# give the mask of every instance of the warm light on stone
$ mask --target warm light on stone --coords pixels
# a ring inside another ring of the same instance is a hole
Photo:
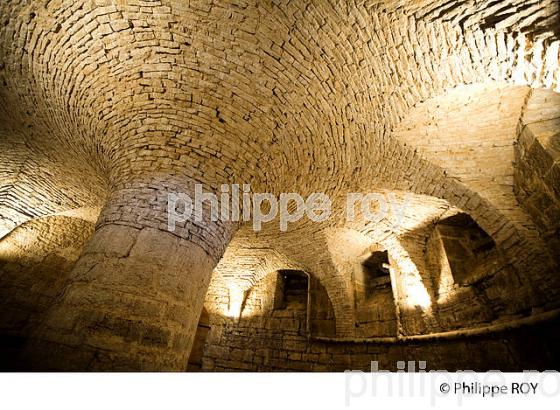
[[[430,368],[501,370],[545,369],[558,361],[558,318],[560,314],[560,121],[559,8],[556,0],[450,1],[288,1],[80,0],[72,1],[0,1],[0,370],[139,371],[318,371],[369,370],[372,359],[392,369],[398,361],[425,360]],[[318,197],[328,217],[314,219],[300,207]],[[258,222],[250,193],[263,195]],[[277,215],[271,198],[292,198]]]

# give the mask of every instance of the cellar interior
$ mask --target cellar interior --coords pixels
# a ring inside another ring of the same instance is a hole
[[[416,0],[290,0],[13,0],[0,3],[0,370],[55,371],[321,371],[370,370],[374,361],[380,369],[395,370],[405,361],[440,370],[559,370],[560,256],[560,10],[555,0]],[[317,222],[303,217],[280,230],[278,217],[264,222],[258,231],[250,221],[213,217],[211,204],[205,204],[202,221],[187,217],[169,230],[169,196],[179,193],[195,197],[197,185],[218,196],[231,184],[250,185],[252,191],[275,195],[325,193],[332,203],[330,218]],[[358,195],[371,199],[366,207],[347,203]]]

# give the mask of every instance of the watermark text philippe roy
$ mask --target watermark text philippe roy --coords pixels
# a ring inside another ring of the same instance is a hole
[[[197,222],[219,221],[226,222],[252,222],[252,226],[255,231],[261,231],[263,223],[278,220],[280,231],[285,232],[290,224],[305,218],[317,223],[325,221],[332,215],[332,202],[329,196],[324,193],[314,192],[305,198],[297,193],[280,193],[278,197],[270,193],[253,193],[249,184],[222,184],[219,193],[205,192],[201,184],[196,184],[194,196],[186,193],[169,193],[167,202],[168,224],[168,230],[173,232],[176,226],[192,218]],[[359,213],[366,220],[372,222],[378,222],[390,215],[392,223],[399,224],[404,216],[407,196],[402,198],[393,193],[381,193],[377,192],[364,194],[360,193],[347,193],[345,215],[347,221],[353,221]],[[205,206],[210,212],[205,212]]]

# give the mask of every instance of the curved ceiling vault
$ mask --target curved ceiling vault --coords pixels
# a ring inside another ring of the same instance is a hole
[[[312,193],[319,190],[333,197],[336,217],[322,225],[296,224],[283,239],[266,230],[259,235],[241,230],[231,246],[251,250],[251,272],[293,267],[316,272],[324,281],[332,299],[345,300],[343,281],[328,251],[329,229],[354,229],[380,241],[404,234],[380,225],[344,226],[339,205],[347,192],[412,192],[426,210],[409,215],[410,231],[453,206],[464,209],[502,245],[516,232],[521,236],[509,249],[520,267],[531,266],[529,253],[542,245],[530,222],[515,205],[512,190],[511,146],[529,86],[559,91],[557,4],[553,1],[455,1],[325,2],[219,1],[186,4],[182,1],[4,1],[0,7],[0,176],[0,229],[7,231],[29,219],[78,208],[102,206],[107,195],[126,184],[172,175],[174,179],[200,181],[214,188],[223,183],[250,183],[255,191]],[[455,149],[470,149],[478,163],[448,163],[442,149],[453,155]],[[462,115],[482,120],[490,108],[501,119],[497,127],[478,121],[465,127]],[[301,248],[306,241],[326,250],[324,255],[309,255]],[[492,175],[482,164],[498,158],[501,164]],[[335,304],[343,316],[344,305]],[[267,255],[259,259],[256,249]]]

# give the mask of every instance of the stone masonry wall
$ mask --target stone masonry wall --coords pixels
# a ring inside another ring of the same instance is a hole
[[[0,241],[0,369],[4,370],[17,368],[19,355],[27,340],[64,289],[68,276],[84,245],[93,233],[93,223],[80,219],[62,216],[51,216],[30,221],[21,225]]]
[[[519,124],[520,128],[519,138],[515,147],[515,162],[514,187],[516,196],[521,206],[532,218],[551,252],[556,255],[560,254],[560,96],[554,93],[546,92],[532,92],[527,101],[524,114]]]
[[[409,342],[398,344],[374,343],[327,342],[310,340],[304,337],[288,331],[274,333],[259,328],[252,323],[211,325],[204,352],[202,371],[336,371],[355,370],[370,371],[372,361],[378,361],[379,370],[397,370],[397,361],[417,361],[425,361],[427,370],[461,370],[487,371],[493,369],[508,371],[559,369],[560,365],[560,357],[555,346],[560,340],[558,329],[558,320],[545,326],[521,329],[478,337],[454,340],[432,340],[421,342]]]
[[[512,165],[516,125],[531,87],[560,91],[558,2],[554,0],[289,1],[79,0],[0,1],[0,237],[25,221],[85,206],[106,205],[94,238],[72,272],[73,283],[50,311],[30,353],[41,367],[80,370],[182,370],[185,365],[210,274],[237,230],[237,224],[184,222],[173,235],[166,230],[166,194],[200,183],[212,193],[226,183],[249,183],[260,192],[324,192],[333,199],[333,218],[321,225],[303,223],[282,234],[268,227],[261,235],[243,236],[232,251],[239,264],[219,269],[227,275],[208,297],[218,301],[209,340],[225,355],[255,355],[235,346],[251,335],[257,346],[286,348],[297,360],[308,348],[288,346],[303,339],[302,313],[288,310],[258,317],[266,303],[245,292],[258,281],[257,274],[272,272],[262,254],[274,254],[277,265],[288,264],[318,277],[327,292],[320,309],[311,312],[323,322],[315,330],[338,337],[427,333],[490,320],[495,312],[502,318],[522,316],[557,306],[560,287],[557,272],[557,175],[556,147],[541,157],[538,144],[522,140],[514,171]],[[351,273],[332,254],[349,250],[338,240],[325,233],[346,228],[342,205],[347,192],[415,193],[416,197],[406,229],[356,220],[349,237],[359,234],[374,243],[384,243],[396,261],[393,277],[394,312],[388,287],[380,288],[374,303],[363,305],[352,289]],[[492,273],[479,289],[440,288],[426,250],[431,220],[415,217],[419,208],[438,198],[442,207],[463,209],[493,238],[505,261],[502,269]],[[339,366],[350,348],[332,347]],[[556,145],[554,136],[538,143],[547,149]],[[480,313],[479,304],[489,305],[492,314]],[[435,295],[447,294],[440,310]],[[216,369],[235,366],[215,362]]]

